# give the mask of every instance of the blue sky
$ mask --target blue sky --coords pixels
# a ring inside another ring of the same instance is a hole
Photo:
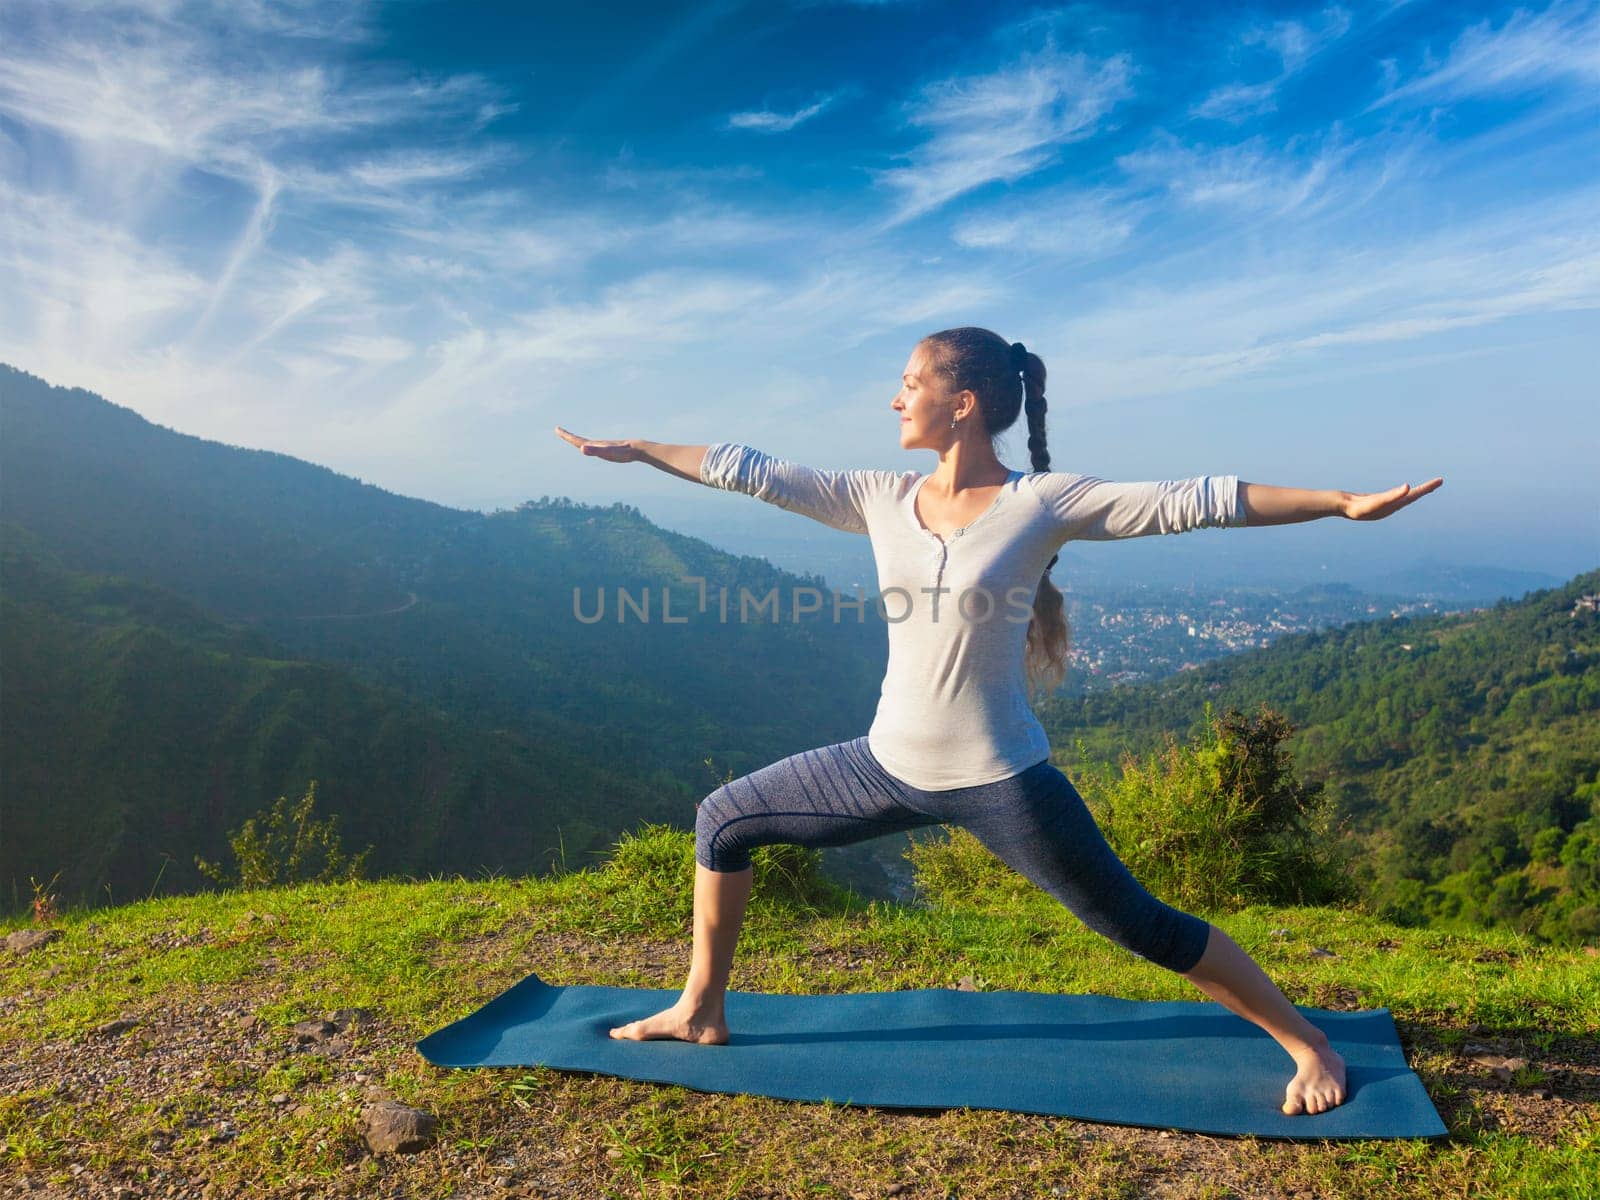
[[[1378,490],[1443,474],[1445,488],[1381,525],[1258,530],[1262,553],[1287,536],[1569,574],[1600,564],[1600,351],[1600,3],[1040,6],[916,2],[508,5],[0,1],[0,358],[62,385],[84,386],[185,433],[293,454],[406,494],[485,510],[549,492],[597,502],[739,503],[643,468],[585,460],[549,431],[694,443],[733,439],[818,466],[932,470],[931,453],[902,454],[889,404],[916,338],[947,325],[980,324],[1027,343],[1048,365],[1052,466],[1130,480],[1225,472],[1280,485]],[[1001,457],[1026,466],[1020,433]]]

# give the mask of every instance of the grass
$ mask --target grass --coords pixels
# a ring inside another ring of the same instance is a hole
[[[1207,1137],[989,1110],[910,1111],[787,1102],[540,1068],[451,1071],[431,1067],[411,1044],[536,970],[546,981],[676,989],[687,970],[692,910],[692,835],[656,826],[623,840],[603,867],[549,878],[352,882],[197,895],[61,915],[55,942],[0,960],[0,1052],[11,1066],[0,1104],[0,1176],[66,1189],[90,1179],[138,1194],[282,1195],[549,1196],[1076,1196],[1600,1196],[1600,962],[1591,951],[1542,948],[1514,934],[1444,932],[1396,927],[1349,909],[1256,907],[1212,918],[1254,956],[1296,1004],[1391,1009],[1410,1058],[1451,1131],[1448,1141],[1293,1143]],[[731,985],[744,991],[835,992],[951,986],[970,974],[985,988],[1097,993],[1144,999],[1204,999],[1189,983],[1097,937],[1053,900],[958,838],[921,840],[913,849],[921,903],[863,902],[817,876],[815,855],[795,847],[763,847]],[[371,1088],[440,1117],[436,1141],[418,1154],[372,1156],[357,1127]],[[328,1054],[293,1049],[292,1024],[343,1007],[369,1007],[377,1017]],[[1505,1083],[1468,1058],[1478,1045],[1530,1060]],[[119,1016],[141,1019],[119,1037],[94,1031]]]

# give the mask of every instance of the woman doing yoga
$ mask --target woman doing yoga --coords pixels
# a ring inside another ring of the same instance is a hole
[[[780,460],[742,444],[670,445],[635,439],[604,441],[556,431],[584,454],[615,462],[641,462],[707,485],[741,492],[871,539],[889,641],[888,664],[874,721],[862,737],[790,756],[716,788],[697,806],[693,960],[683,994],[669,1009],[610,1030],[615,1038],[727,1043],[724,996],[753,878],[750,851],[761,844],[836,846],[923,826],[952,823],[970,829],[996,856],[1062,902],[1088,926],[1136,954],[1182,975],[1208,996],[1269,1032],[1296,1062],[1282,1108],[1286,1114],[1323,1112],[1346,1099],[1343,1059],[1224,931],[1149,894],[1111,850],[1073,784],[1050,761],[1048,740],[1028,701],[1027,682],[1058,686],[1065,673],[1066,635],[1062,595],[1048,579],[1060,546],[1073,538],[1104,540],[1213,528],[1283,524],[1336,515],[1363,521],[1381,518],[1440,486],[1442,479],[1371,494],[1275,487],[1212,474],[1178,481],[1121,483],[1050,469],[1045,434],[1045,366],[1039,357],[985,329],[964,327],[928,335],[914,349],[891,407],[898,414],[901,448],[933,450],[940,458],[932,475],[876,470],[823,471]],[[992,443],[1026,410],[1032,473],[1007,470]]]

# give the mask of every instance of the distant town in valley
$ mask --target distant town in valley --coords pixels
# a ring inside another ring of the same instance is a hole
[[[1474,611],[1480,607],[1436,600],[1381,597],[1340,585],[1284,593],[1254,588],[1222,591],[1140,588],[1086,593],[1064,588],[1071,633],[1071,670],[1064,690],[1086,692],[1121,683],[1144,682],[1196,667],[1232,653],[1267,646],[1285,635],[1313,631],[1356,621]]]

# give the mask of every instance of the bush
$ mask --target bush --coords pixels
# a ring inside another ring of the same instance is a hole
[[[1283,717],[1266,709],[1255,721],[1234,710],[1218,720],[1207,703],[1204,729],[1196,743],[1180,747],[1169,733],[1165,750],[1142,762],[1125,755],[1120,778],[1087,762],[1080,740],[1080,766],[1074,781],[1114,851],[1153,894],[1170,904],[1198,914],[1233,910],[1253,903],[1324,904],[1354,899],[1356,888],[1347,867],[1346,844],[1330,824],[1331,802],[1320,786],[1300,785],[1280,744],[1293,730]],[[994,856],[973,833],[959,827],[944,827],[949,837],[914,837],[905,857],[912,863],[917,890],[933,905],[1005,910],[1036,887]]]
[[[1198,743],[1180,747],[1169,733],[1166,747],[1142,761],[1126,754],[1120,777],[1089,802],[1108,841],[1136,877],[1165,902],[1195,912],[1231,911],[1251,904],[1328,904],[1355,898],[1340,836],[1331,826],[1331,808],[1320,784],[1304,785],[1293,776],[1291,760],[1281,744],[1294,730],[1284,716],[1264,706],[1253,719],[1234,708],[1218,719],[1208,702]]]
[[[220,885],[250,888],[305,882],[326,882],[362,878],[370,845],[352,860],[343,853],[337,831],[337,813],[322,821],[312,820],[317,781],[311,780],[304,798],[291,804],[285,795],[277,798],[271,809],[249,819],[229,838],[236,869],[230,872],[197,856],[196,867]]]

